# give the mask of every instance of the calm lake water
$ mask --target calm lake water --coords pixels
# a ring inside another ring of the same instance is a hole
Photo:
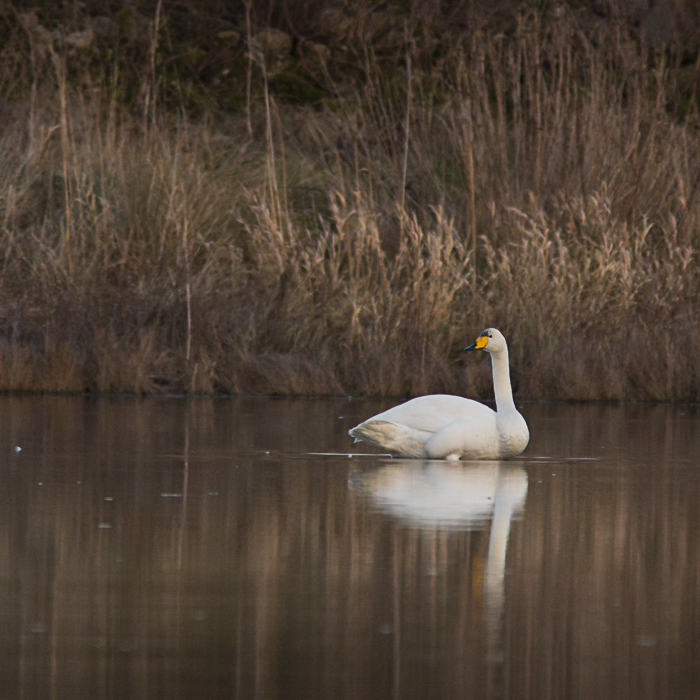
[[[267,700],[504,698],[542,700],[680,700],[700,697],[700,407],[523,404],[533,439],[521,460],[450,464],[316,453],[368,452],[363,444],[353,445],[346,430],[391,403],[351,400],[4,398],[0,398],[0,693],[1,699],[262,699]]]

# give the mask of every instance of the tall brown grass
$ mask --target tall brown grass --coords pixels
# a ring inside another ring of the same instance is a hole
[[[405,53],[389,64],[366,45],[342,83],[327,70],[328,98],[314,106],[286,103],[269,87],[265,52],[250,39],[251,102],[238,114],[208,108],[197,115],[160,106],[163,86],[155,61],[156,33],[137,107],[123,103],[117,70],[101,83],[81,81],[65,49],[31,33],[34,80],[26,99],[6,101],[0,136],[0,390],[402,395],[441,391],[489,395],[488,367],[458,362],[459,348],[485,326],[499,326],[508,337],[519,396],[576,399],[696,400],[700,383],[700,283],[696,257],[700,239],[700,153],[695,93],[678,87],[698,79],[698,65],[673,65],[673,54],[650,49],[613,24],[599,26],[595,38],[581,31],[571,12],[525,13],[507,36],[475,33],[443,50],[438,61],[407,38]]]

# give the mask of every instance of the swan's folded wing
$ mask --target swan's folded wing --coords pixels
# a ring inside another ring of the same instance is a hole
[[[478,402],[458,396],[448,395],[428,395],[422,397],[418,397],[375,416],[371,420],[382,420],[396,423],[421,432],[434,433],[440,430],[457,419],[463,419],[470,422],[490,424],[493,420],[495,413],[492,409]]]
[[[413,429],[407,426],[389,421],[374,418],[362,423],[349,431],[350,436],[396,455],[404,457],[424,457],[424,444],[432,433]]]

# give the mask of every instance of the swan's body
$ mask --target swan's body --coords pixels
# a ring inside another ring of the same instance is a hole
[[[348,432],[351,436],[401,457],[456,460],[461,459],[505,459],[520,454],[528,444],[529,434],[526,422],[515,406],[510,382],[507,345],[504,336],[496,329],[486,329],[468,350],[483,349],[491,354],[496,406],[496,411],[476,401],[452,395],[430,395],[416,398],[370,418]]]

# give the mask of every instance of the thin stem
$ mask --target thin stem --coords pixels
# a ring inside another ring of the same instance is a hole
[[[156,76],[156,66],[155,59],[158,46],[158,36],[160,24],[160,19],[162,0],[158,0],[155,16],[150,55],[151,71],[151,90],[152,96],[151,101],[152,105],[151,107],[152,123],[155,127],[156,119],[157,95]]]
[[[279,134],[279,140],[282,163],[282,192],[284,203],[284,212],[287,217],[289,213],[287,187],[287,178],[286,159],[284,143],[284,135],[280,113],[274,98],[270,98],[275,115]]]
[[[472,294],[476,295],[477,274],[476,259],[477,244],[476,233],[475,200],[475,179],[473,149],[473,124],[471,114],[471,105],[469,100],[467,100],[464,115],[465,121],[467,156],[467,164],[469,184],[470,206],[470,233],[472,253]]]
[[[401,210],[405,212],[405,197],[407,177],[408,156],[410,137],[410,123],[412,95],[412,79],[411,56],[410,52],[407,48],[406,54],[407,74],[407,100],[406,117],[403,168],[401,199]]]
[[[68,257],[68,267],[72,272],[72,265],[70,251],[71,234],[72,230],[72,213],[71,206],[72,198],[68,172],[68,164],[70,145],[68,126],[66,98],[66,84],[65,71],[62,58],[57,55],[51,46],[49,47],[56,74],[59,89],[62,166],[65,201],[66,221],[65,233],[63,239],[63,247]]]
[[[251,7],[251,0],[246,0],[245,4],[246,12],[246,25],[248,56],[248,63],[246,81],[246,109],[247,127],[249,138],[253,137],[251,113],[251,91],[252,73],[253,59],[251,27],[250,13]]]

